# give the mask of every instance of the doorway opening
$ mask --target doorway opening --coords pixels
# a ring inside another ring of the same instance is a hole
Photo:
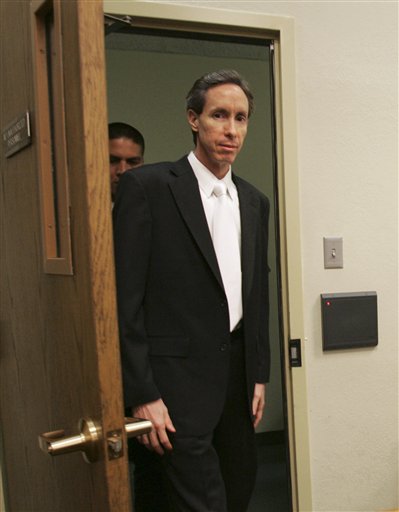
[[[187,92],[196,78],[209,71],[226,68],[235,69],[248,80],[255,97],[255,111],[251,118],[246,144],[234,164],[235,172],[254,185],[268,196],[271,204],[269,251],[270,281],[270,332],[272,355],[272,372],[266,395],[267,405],[263,420],[257,432],[259,468],[256,487],[248,512],[267,510],[286,512],[292,510],[288,435],[284,345],[283,338],[279,242],[279,222],[274,89],[274,42],[272,38],[241,37],[185,30],[152,29],[116,21],[113,29],[107,31],[105,40],[109,122],[125,122],[134,126],[144,135],[146,147],[145,163],[176,160],[192,148],[191,133],[186,121],[184,100]]]

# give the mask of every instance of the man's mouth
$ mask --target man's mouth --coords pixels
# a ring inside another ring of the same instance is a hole
[[[237,148],[237,146],[236,145],[226,144],[220,144],[221,147],[228,150],[236,150]]]

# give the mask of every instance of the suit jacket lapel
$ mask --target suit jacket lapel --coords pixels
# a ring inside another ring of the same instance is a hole
[[[186,157],[175,163],[173,168],[171,169],[176,178],[169,186],[186,225],[190,231],[204,257],[222,288],[223,285],[214,249],[200,195],[198,183]]]
[[[241,257],[243,301],[249,295],[252,285],[254,270],[256,247],[256,227],[258,219],[258,212],[255,199],[250,189],[246,186],[245,182],[241,181],[237,176],[232,176],[237,187],[240,206],[241,228]]]

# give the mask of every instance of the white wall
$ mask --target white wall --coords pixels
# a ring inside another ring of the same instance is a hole
[[[305,2],[231,1],[170,1],[166,2],[294,16],[296,24],[298,126],[305,326],[310,425],[313,505],[313,511],[379,511],[398,507],[398,152],[398,86],[398,2],[370,1]],[[365,291],[374,290],[378,292],[379,344],[376,348],[322,353],[319,296],[323,292]],[[344,269],[328,270],[323,269],[322,236],[342,236],[344,240]]]

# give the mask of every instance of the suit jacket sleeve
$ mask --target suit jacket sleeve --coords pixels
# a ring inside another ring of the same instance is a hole
[[[124,397],[126,407],[132,407],[158,399],[160,394],[154,382],[149,361],[149,348],[144,321],[143,305],[150,254],[151,234],[151,217],[149,205],[144,188],[134,171],[129,171],[122,176],[119,186],[116,200],[113,211],[114,229],[114,242],[118,311]]]

